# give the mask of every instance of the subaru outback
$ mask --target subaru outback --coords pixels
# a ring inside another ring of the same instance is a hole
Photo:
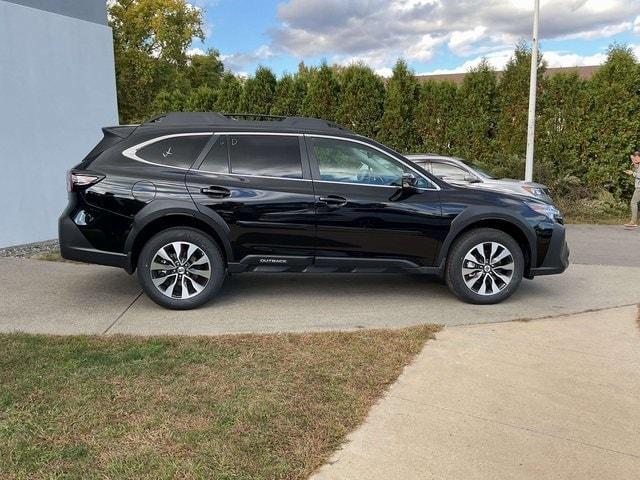
[[[171,309],[198,308],[216,295],[227,275],[244,272],[410,272],[441,276],[459,299],[476,304],[493,304],[508,298],[518,287],[523,278],[562,273],[567,267],[569,254],[562,217],[554,206],[533,198],[502,192],[474,189],[445,182],[386,146],[320,119],[227,115],[206,113],[168,113],[136,126],[106,127],[97,146],[68,174],[69,202],[58,223],[62,257],[67,259],[119,267],[136,274],[143,289],[154,302]]]

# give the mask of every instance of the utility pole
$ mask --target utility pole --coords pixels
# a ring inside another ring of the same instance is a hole
[[[538,53],[538,37],[539,15],[539,0],[534,0],[533,30],[532,39],[530,87],[529,101],[528,120],[527,145],[526,154],[525,180],[529,182],[533,181],[533,167],[535,144],[536,99],[537,89]]]

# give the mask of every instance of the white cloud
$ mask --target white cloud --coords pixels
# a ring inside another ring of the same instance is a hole
[[[348,0],[286,0],[278,6],[279,25],[268,32],[273,50],[299,57],[311,56],[370,57],[376,56],[393,59],[402,56],[418,61],[427,61],[446,44],[453,53],[461,56],[476,55],[496,51],[530,36],[532,7],[532,0]],[[541,39],[605,37],[633,29],[634,25],[630,19],[636,18],[636,30],[640,29],[640,2],[635,0],[541,0]]]
[[[390,78],[393,74],[393,72],[391,68],[387,67],[382,67],[384,68],[379,68],[375,70],[376,74],[385,78]]]
[[[244,53],[222,54],[220,55],[220,59],[222,60],[226,67],[234,71],[239,69],[266,61],[276,56],[275,53],[269,45],[262,45],[252,52]]]
[[[616,24],[603,26],[592,30],[588,30],[560,37],[560,38],[571,39],[586,39],[605,38],[624,32],[632,30],[632,22],[627,21]]]
[[[403,56],[410,60],[427,61],[433,57],[438,46],[439,46],[444,42],[445,38],[443,37],[435,37],[429,34],[425,34],[416,44],[410,46],[404,51]]]
[[[598,53],[591,55],[581,55],[560,51],[546,51],[542,54],[549,68],[601,65],[606,59],[606,53]],[[485,56],[480,56],[465,62],[453,69],[438,69],[422,74],[442,74],[465,73],[477,66],[485,58],[493,69],[497,71],[503,70],[510,59],[513,55],[513,49],[506,49],[493,52]],[[639,53],[640,53],[640,45],[630,46]]]
[[[203,49],[195,47],[187,50],[186,53],[187,56],[200,55],[205,55],[206,52]]]
[[[487,29],[485,26],[479,25],[470,30],[459,31],[455,31],[451,33],[448,45],[449,49],[458,54],[467,54],[469,51],[471,46],[483,38]]]
[[[477,57],[471,60],[466,61],[459,66],[452,69],[438,69],[421,74],[442,74],[465,73],[474,68],[485,58],[493,70],[503,70],[507,63],[514,53],[513,49],[506,49],[493,52],[486,55]]]
[[[640,34],[640,15],[636,17],[633,25],[633,29],[634,33],[639,34]]]
[[[591,55],[586,55],[586,56],[565,52],[546,51],[548,52],[544,52],[544,57],[549,67],[568,67],[585,66],[600,65],[605,62],[607,57],[606,53],[598,53]]]

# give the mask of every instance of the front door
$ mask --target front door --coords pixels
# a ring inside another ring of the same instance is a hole
[[[382,150],[360,141],[332,137],[307,135],[306,139],[317,202],[316,217],[317,232],[316,247],[316,263],[323,263],[366,264],[366,260],[370,260],[370,265],[432,266],[442,238],[444,226],[442,222],[439,195],[436,186],[423,177],[419,178],[418,188],[411,192],[401,189],[402,176],[408,167]]]
[[[279,134],[242,133],[217,135],[214,144],[198,166],[187,173],[187,187],[199,209],[210,209],[221,217],[229,228],[234,262],[253,267],[260,265],[262,270],[272,269],[291,270],[294,265],[307,265],[313,262],[315,231],[315,199],[306,156],[303,152],[302,137],[297,135]],[[299,257],[285,260],[281,257]]]

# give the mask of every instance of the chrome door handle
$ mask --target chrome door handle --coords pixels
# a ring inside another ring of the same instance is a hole
[[[343,197],[335,195],[329,195],[325,196],[319,197],[319,202],[331,207],[341,207],[347,205],[347,199]]]
[[[215,186],[201,188],[200,192],[210,197],[219,198],[223,198],[228,197],[232,194],[229,190],[223,187]]]

